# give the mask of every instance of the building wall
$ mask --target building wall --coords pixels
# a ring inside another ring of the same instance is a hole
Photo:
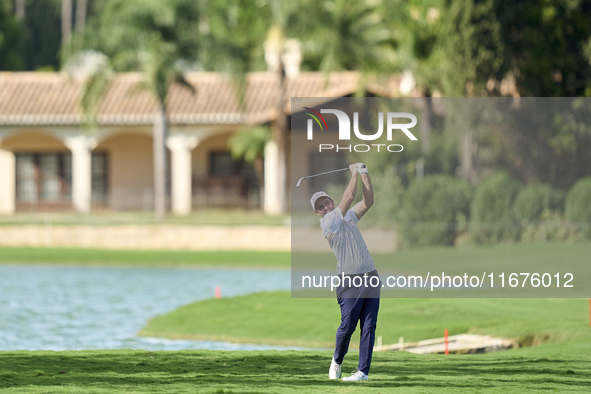
[[[306,228],[285,226],[206,226],[162,225],[117,225],[113,226],[55,225],[36,225],[0,226],[0,246],[21,247],[58,247],[148,250],[234,250],[238,251],[251,250],[293,251],[308,252],[320,252],[331,253],[330,247],[322,235],[319,226]],[[373,229],[361,230],[371,253],[390,253],[396,251],[396,232]]]
[[[10,214],[14,212],[15,208],[15,157],[13,152],[0,148],[0,214]]]
[[[140,209],[145,208],[150,209],[153,184],[153,148],[151,136],[133,132],[125,132],[106,139],[95,147],[94,152],[107,152],[109,159],[108,179],[110,200],[112,209]]]
[[[36,130],[28,130],[24,129],[23,131],[16,135],[11,136],[5,139],[2,143],[2,148],[16,153],[23,152],[70,152],[62,142],[55,138]]]
[[[0,213],[14,213],[15,195],[14,185],[15,181],[14,153],[70,152],[65,142],[68,138],[87,134],[91,143],[98,140],[98,145],[92,149],[93,153],[106,153],[108,158],[108,174],[107,178],[109,198],[108,207],[115,210],[153,210],[153,146],[150,126],[119,126],[99,127],[92,134],[78,126],[50,126],[46,127],[30,127],[0,128]],[[211,125],[202,127],[190,126],[171,127],[170,136],[183,134],[189,137],[196,137],[199,142],[191,153],[191,167],[193,176],[207,176],[209,168],[209,152],[214,151],[229,151],[228,140],[236,130],[236,126],[228,125]],[[104,205],[93,205],[93,209],[103,209]]]
[[[155,225],[143,224],[145,225],[116,225],[112,226],[56,225],[45,226],[37,225],[0,226],[0,246],[25,247],[59,247],[152,250],[234,250],[238,251],[251,250],[262,250],[289,251],[291,242],[291,229],[287,226],[206,226],[172,225],[161,224]],[[323,244],[325,251],[330,251],[327,246]]]

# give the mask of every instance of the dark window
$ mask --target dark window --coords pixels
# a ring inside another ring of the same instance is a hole
[[[237,161],[233,160],[230,152],[210,152],[210,159],[209,174],[213,176],[235,176],[240,174],[241,166],[241,161]]]
[[[106,153],[93,153],[92,156],[91,168],[92,176],[91,182],[92,192],[92,200],[99,203],[106,204],[108,195],[108,157]]]
[[[35,203],[38,199],[38,193],[37,172],[35,160],[35,156],[31,154],[16,154],[16,200],[29,203]]]
[[[15,157],[16,161],[16,202],[20,204],[44,206],[57,208],[71,205],[72,191],[72,153],[17,153]],[[93,200],[101,202],[105,201],[108,191],[108,180],[107,176],[108,162],[108,157],[106,153],[92,153],[91,159],[92,195]]]
[[[67,153],[16,153],[16,202],[35,204],[42,203],[51,204],[58,204],[71,201],[71,154]]]
[[[210,152],[209,161],[209,176],[232,177],[239,177],[244,178],[249,188],[250,187],[257,187],[256,177],[253,165],[247,163],[242,159],[235,160],[232,156],[230,152],[220,151],[216,152]]]

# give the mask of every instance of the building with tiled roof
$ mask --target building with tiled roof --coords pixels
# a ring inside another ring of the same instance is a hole
[[[141,75],[137,73],[120,74],[111,82],[98,111],[95,128],[85,127],[79,105],[79,84],[62,73],[20,73],[0,72],[0,213],[8,214],[24,210],[76,210],[82,212],[99,209],[152,209],[153,198],[152,125],[157,106],[154,97],[148,92],[137,88]],[[242,107],[232,81],[222,75],[213,73],[189,73],[186,78],[195,89],[195,93],[181,86],[172,86],[168,96],[169,134],[167,145],[170,150],[171,174],[171,209],[179,215],[204,206],[260,208],[260,189],[251,167],[231,159],[228,143],[229,138],[245,126],[272,122],[276,117],[276,107],[279,91],[275,74],[266,72],[248,74],[246,82],[246,91]],[[341,97],[353,94],[358,89],[360,76],[357,72],[341,72],[326,76],[320,73],[301,73],[287,82],[285,113],[291,113],[289,97]],[[389,91],[397,94],[395,80]]]

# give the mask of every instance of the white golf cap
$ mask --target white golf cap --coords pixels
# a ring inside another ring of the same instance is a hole
[[[326,192],[322,191],[318,191],[312,196],[310,200],[313,210],[316,211],[315,204],[315,203],[318,199],[322,197],[326,197],[330,198],[330,197]]]

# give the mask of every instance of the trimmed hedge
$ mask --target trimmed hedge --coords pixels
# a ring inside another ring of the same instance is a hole
[[[453,245],[461,222],[466,222],[470,212],[470,203],[473,192],[471,186],[463,180],[447,175],[430,175],[421,180],[415,179],[404,194],[403,207],[405,225],[402,231],[404,237],[411,246]]]
[[[591,237],[591,177],[587,177],[576,182],[571,188],[568,193],[565,204],[565,216],[567,220],[574,222],[581,223],[583,227],[582,231],[587,237]]]
[[[517,220],[524,221],[537,221],[541,219],[542,213],[546,210],[557,211],[561,212],[563,199],[561,192],[553,189],[548,184],[536,184],[527,186],[521,189],[518,194],[513,205],[513,212]]]
[[[498,172],[493,175],[484,181],[477,187],[471,209],[471,233],[474,240],[478,243],[491,244],[506,240],[516,240],[519,235],[519,228],[515,220],[515,216],[513,210],[513,205],[520,188],[519,184],[513,180],[504,172]]]

